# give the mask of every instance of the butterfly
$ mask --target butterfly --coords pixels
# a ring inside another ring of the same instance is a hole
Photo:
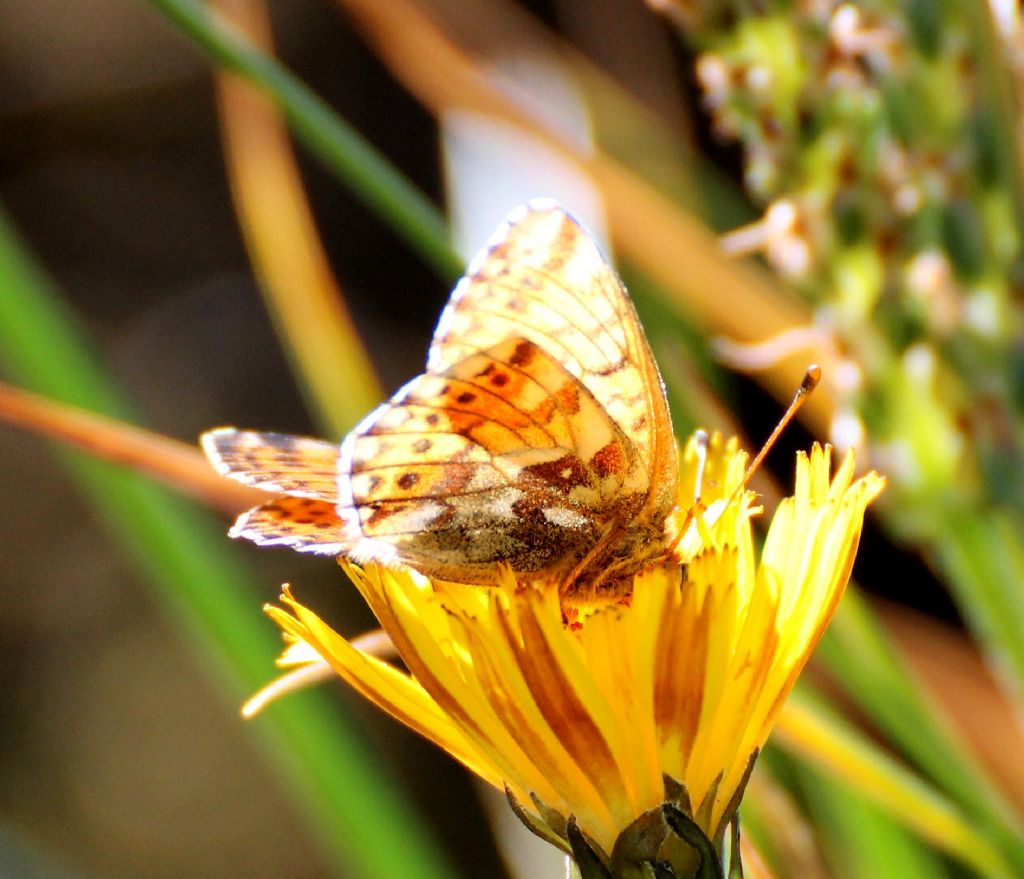
[[[677,452],[663,383],[634,307],[622,283],[587,232],[565,210],[548,200],[535,200],[512,211],[456,285],[441,316],[430,347],[426,370],[366,417],[339,445],[304,437],[221,428],[203,434],[201,445],[218,472],[277,496],[240,517],[229,533],[258,543],[387,565],[406,565],[430,577],[474,585],[494,584],[501,564],[509,566],[518,580],[556,579],[564,596],[606,593],[667,551],[666,522],[677,501]]]

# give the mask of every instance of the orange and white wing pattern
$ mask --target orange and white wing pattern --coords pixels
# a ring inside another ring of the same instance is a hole
[[[337,489],[338,445],[314,439],[280,434],[220,428],[203,433],[201,447],[218,472],[251,486],[275,493],[278,497],[241,515],[229,532],[231,537],[243,537],[262,545],[287,546],[300,551],[335,556],[344,553],[347,547],[342,538],[342,525],[337,512]]]
[[[562,575],[583,559],[615,518],[628,519],[637,505],[637,496],[623,490],[639,464],[634,449],[594,397],[549,354],[525,338],[513,338],[465,358],[443,373],[428,373],[410,382],[389,402],[370,415],[342,444],[339,474],[339,510],[353,547],[349,554],[356,561],[403,562],[429,575],[465,583],[493,583],[498,562],[509,564],[518,575]]]
[[[514,336],[526,338],[554,356],[597,399],[619,429],[630,438],[643,465],[641,490],[655,486],[648,508],[654,515],[675,505],[678,466],[675,441],[661,377],[633,305],[619,277],[600,252],[593,238],[567,212],[551,201],[537,199],[513,211],[474,260],[454,290],[437,326],[428,359],[427,371],[440,372],[472,353]]]
[[[665,550],[664,523],[676,500],[676,450],[661,380],[634,309],[618,277],[579,224],[551,202],[533,202],[512,213],[457,286],[436,330],[425,374],[407,384],[352,431],[339,448],[313,440],[225,429],[205,435],[203,446],[221,473],[284,495],[242,516],[231,533],[262,543],[344,555],[359,562],[404,563],[432,577],[476,584],[493,583],[499,562],[523,577],[550,576],[573,590],[570,580],[592,585],[634,569]]]

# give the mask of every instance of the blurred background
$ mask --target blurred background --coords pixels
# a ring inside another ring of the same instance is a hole
[[[887,517],[869,524],[856,574],[898,659],[915,670],[908,687],[930,708],[945,695],[942,733],[1001,782],[960,799],[934,771],[942,752],[911,744],[892,728],[905,696],[872,679],[853,681],[831,659],[842,654],[870,675],[873,662],[837,638],[813,677],[875,745],[936,784],[963,815],[999,812],[994,846],[1018,865],[1021,803],[1020,665],[1011,645],[1021,618],[1021,556],[979,573],[983,543],[942,555],[956,521],[982,522],[987,534],[1019,533],[1021,328],[1019,248],[1012,183],[1017,154],[1002,161],[996,123],[976,139],[958,114],[989,81],[969,14],[921,62],[933,98],[948,109],[924,156],[903,150],[862,155],[885,134],[899,144],[935,120],[899,121],[912,102],[884,81],[945,20],[913,3],[640,3],[635,0],[411,4],[487,73],[486,82],[585,156],[570,172],[564,155],[538,160],[505,118],[474,105],[474,94],[410,93],[401,30],[367,11],[374,4],[276,0],[268,4],[278,58],[451,218],[456,246],[466,256],[518,200],[554,193],[602,235],[601,199],[619,206],[607,229],[667,377],[680,434],[697,423],[743,431],[753,449],[770,431],[804,364],[826,352],[827,404],[784,438],[769,460],[786,486],[794,452],[816,438],[863,444],[863,433],[878,439],[870,460],[894,481]],[[340,866],[268,757],[260,719],[242,723],[237,710],[247,691],[224,677],[120,542],[38,437],[0,424],[0,742],[0,875],[16,877],[307,877],[374,874]],[[129,398],[134,422],[186,441],[223,424],[324,436],[263,299],[232,199],[211,60],[149,3],[142,0],[11,0],[0,8],[0,206],[87,334],[97,358]],[[330,265],[386,393],[421,370],[429,337],[452,276],[307,149],[296,150],[304,188]],[[505,869],[476,785],[453,762],[333,683],[328,696],[439,840],[457,876],[499,876]],[[231,547],[252,574],[239,583],[269,640],[277,636],[258,611],[288,581],[346,635],[373,628],[373,619],[330,562],[247,546]],[[762,810],[821,837],[839,829],[781,754]],[[756,275],[717,275],[700,261],[715,247],[711,233],[746,227],[780,202],[789,221],[752,229],[753,247],[734,240],[736,258],[754,253]],[[608,155],[708,229],[680,241],[606,165]],[[767,354],[767,374],[715,338],[754,343],[787,328],[795,314],[814,339]],[[863,875],[827,840],[821,856],[783,850],[781,875]],[[947,853],[914,861],[954,877],[980,873]],[[686,279],[719,278],[705,293],[717,306],[685,301]],[[0,376],[18,385],[21,373],[0,355]],[[823,66],[823,96],[801,92]],[[913,847],[902,835],[889,874]],[[220,541],[229,518],[203,524]],[[935,730],[918,728],[906,736],[931,743]],[[786,43],[788,23],[808,42]],[[938,218],[914,223],[934,201]],[[1014,100],[1009,74],[997,95]],[[986,588],[993,604],[970,611]]]
[[[133,2],[39,3],[15,1],[0,10],[0,199],[10,219],[88,330],[106,366],[128,392],[141,423],[191,443],[210,426],[233,424],[316,435],[262,303],[230,201],[209,62],[144,4]],[[193,647],[161,609],[112,539],[39,439],[0,427],[3,583],[0,593],[0,735],[2,739],[0,875],[92,877],[310,877],[330,875],[314,843],[264,764],[234,703],[221,696]],[[427,341],[449,287],[315,163],[299,156],[314,211],[361,332],[389,389],[422,370]],[[440,197],[437,134],[427,114],[388,76],[332,3],[274,2],[275,32],[285,61],[434,196]],[[339,710],[356,714],[379,755],[410,788],[468,876],[500,874],[471,783],[446,757],[334,685]],[[273,638],[273,623],[259,619],[261,603],[275,599],[281,582],[292,582],[352,634],[373,626],[368,612],[331,562],[239,546],[252,563],[251,613]],[[276,674],[268,654],[266,680]]]

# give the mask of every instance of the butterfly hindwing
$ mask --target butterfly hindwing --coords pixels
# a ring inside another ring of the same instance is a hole
[[[335,502],[337,498],[337,474],[338,446],[321,440],[284,434],[239,430],[232,428],[220,428],[205,432],[201,439],[202,448],[218,472],[250,486],[283,494]]]
[[[361,547],[357,555],[408,562],[427,574],[479,582],[493,577],[494,564],[504,561],[523,573],[548,568],[561,557],[570,558],[604,528],[621,499],[620,489],[630,463],[630,447],[593,397],[551,357],[527,340],[511,339],[458,363],[442,376],[427,374],[412,381],[350,434],[342,450],[339,481],[342,515],[352,526],[348,536]]]
[[[239,517],[229,532],[231,537],[241,537],[265,546],[287,546],[302,552],[334,556],[348,552],[351,547],[344,538],[343,527],[334,504],[311,498],[284,495],[246,512]]]

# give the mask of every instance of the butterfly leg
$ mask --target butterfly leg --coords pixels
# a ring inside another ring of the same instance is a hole
[[[605,530],[591,548],[574,566],[560,584],[559,591],[564,600],[584,604],[591,603],[598,597],[598,587],[609,579],[607,570],[599,572],[593,580],[580,582],[581,575],[598,561],[608,548],[621,538],[625,532],[625,523],[616,519],[609,523]]]

